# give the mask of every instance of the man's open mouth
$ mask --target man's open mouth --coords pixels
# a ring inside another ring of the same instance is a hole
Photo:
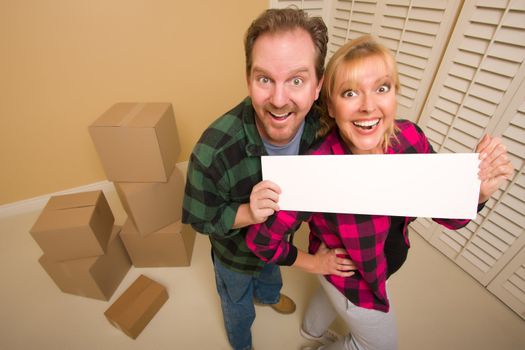
[[[281,113],[277,113],[269,112],[271,116],[275,119],[279,120],[283,120],[290,116],[293,113],[291,112]]]

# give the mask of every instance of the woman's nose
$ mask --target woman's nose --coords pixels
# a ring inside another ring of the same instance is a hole
[[[368,95],[364,95],[362,99],[361,107],[361,111],[364,112],[369,113],[375,110],[375,103],[374,98]]]

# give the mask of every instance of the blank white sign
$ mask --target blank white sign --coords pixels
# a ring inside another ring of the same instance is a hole
[[[480,182],[478,177],[479,153],[456,153],[451,154],[324,155],[282,156],[265,156],[261,157],[262,165],[263,179],[272,181],[279,185],[282,191],[279,200],[280,210],[402,216],[467,219],[474,219],[477,213]]]

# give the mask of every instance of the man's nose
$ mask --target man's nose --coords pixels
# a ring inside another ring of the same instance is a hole
[[[288,94],[286,88],[283,84],[276,84],[272,92],[271,101],[274,107],[279,108],[284,107],[288,102]]]

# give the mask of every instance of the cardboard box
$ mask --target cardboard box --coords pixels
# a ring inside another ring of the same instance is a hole
[[[175,167],[167,183],[115,183],[115,187],[125,210],[142,236],[156,231],[182,218],[182,203],[184,191],[184,177],[179,169]]]
[[[166,182],[174,167],[180,151],[180,147],[173,109],[170,103],[117,103],[102,115],[89,126],[89,131],[108,179],[117,182]]]
[[[31,235],[39,245],[46,256],[56,261],[82,258],[101,255],[105,252],[114,222],[114,217],[107,201],[102,191],[92,191],[51,197],[30,231]]]
[[[166,289],[158,283],[141,274],[135,281],[104,313],[109,322],[122,331],[130,337],[136,339],[137,337],[160,309],[167,300],[168,296]]]
[[[146,236],[141,236],[134,225],[132,221],[128,219],[125,223],[120,234],[122,240],[135,267],[163,267],[186,266],[190,266],[196,233],[189,225],[184,225],[178,221]]]
[[[38,261],[53,280],[60,290],[66,293],[108,301],[131,267],[131,262],[119,235],[120,230],[120,226],[114,226],[106,254],[97,257],[77,259],[58,262],[51,259],[47,255],[43,255]]]

